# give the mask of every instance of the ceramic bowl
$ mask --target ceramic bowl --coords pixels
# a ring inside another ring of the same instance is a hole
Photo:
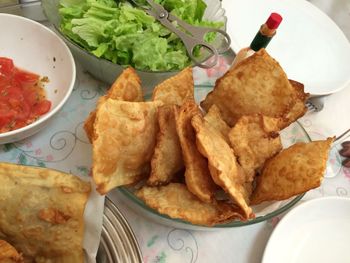
[[[45,84],[45,88],[47,99],[51,101],[52,105],[50,111],[34,122],[22,128],[0,134],[0,144],[8,143],[20,140],[30,136],[34,134],[44,127],[62,107],[69,97],[73,89],[76,75],[75,63],[72,54],[67,46],[56,34],[46,27],[36,22],[22,17],[9,14],[0,13],[0,30],[1,34],[0,49],[0,57],[7,57],[12,59],[16,67],[35,73],[43,77],[47,75],[49,82]]]

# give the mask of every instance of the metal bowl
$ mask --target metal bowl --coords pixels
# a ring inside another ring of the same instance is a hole
[[[60,17],[58,13],[59,0],[42,0],[43,9],[49,21],[54,25],[55,29],[60,37],[63,38],[71,50],[76,60],[80,62],[85,69],[95,77],[109,84],[113,83],[116,78],[123,71],[124,67],[121,65],[115,64],[105,59],[99,58],[88,52],[77,44],[61,33],[59,29],[60,21]],[[135,70],[142,80],[142,85],[145,89],[145,94],[146,96],[152,93],[154,86],[166,79],[178,73],[178,71],[168,71],[158,72]],[[226,18],[224,15],[225,11],[221,6],[221,1],[217,0],[205,0],[207,7],[204,17],[206,20],[215,21],[220,21],[224,23],[224,30],[226,26]]]

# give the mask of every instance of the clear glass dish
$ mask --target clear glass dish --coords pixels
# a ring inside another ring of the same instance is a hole
[[[283,201],[266,202],[257,206],[254,206],[253,209],[256,215],[256,218],[245,222],[241,221],[233,221],[228,223],[215,225],[211,227],[195,225],[185,221],[171,218],[165,215],[161,214],[145,205],[145,203],[134,195],[132,188],[124,187],[120,187],[115,191],[119,191],[118,196],[124,200],[126,204],[137,212],[159,223],[166,225],[185,229],[198,230],[212,230],[224,228],[240,227],[265,221],[282,213],[294,206],[297,202],[301,200],[304,194],[299,195]],[[284,149],[285,148],[297,142],[310,142],[311,140],[303,127],[297,122],[295,122],[281,132],[281,136]],[[195,89],[196,101],[200,102],[212,88],[210,87],[197,87]]]

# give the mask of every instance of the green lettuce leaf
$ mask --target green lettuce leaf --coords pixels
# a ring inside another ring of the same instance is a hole
[[[154,17],[149,15],[142,9],[136,7],[127,1],[103,0],[61,0],[59,11],[61,18],[60,28],[63,34],[87,51],[98,57],[103,58],[122,65],[130,65],[140,70],[162,71],[175,70],[179,70],[187,66],[191,63],[183,43],[177,36],[158,22]],[[203,20],[203,15],[207,6],[203,0],[156,0],[154,1],[164,6],[168,11],[189,23],[194,25],[214,27],[221,27],[223,23],[216,23]],[[211,43],[215,38],[215,33],[210,33],[204,38]],[[201,53],[197,49],[196,54]]]

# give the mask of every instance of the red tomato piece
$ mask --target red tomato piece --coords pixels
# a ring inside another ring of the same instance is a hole
[[[12,76],[14,72],[14,65],[13,60],[8,58],[2,57],[0,57],[0,75],[9,76],[9,75]]]
[[[27,72],[23,70],[15,69],[14,74],[14,79],[18,81],[23,84],[32,84],[32,85],[38,82],[40,77],[39,75],[33,73]]]
[[[37,102],[39,98],[39,96],[37,90],[34,88],[26,88],[23,92],[24,97],[26,101],[30,107],[34,106]]]
[[[40,116],[46,113],[50,110],[51,106],[51,102],[47,100],[43,100],[41,101],[35,105],[34,106],[32,111],[36,116]]]
[[[49,111],[51,107],[51,102],[45,99],[45,95],[43,89],[39,84],[40,79],[39,75],[22,70],[15,67],[11,59],[0,57],[0,133],[23,127],[31,123],[41,116]]]

